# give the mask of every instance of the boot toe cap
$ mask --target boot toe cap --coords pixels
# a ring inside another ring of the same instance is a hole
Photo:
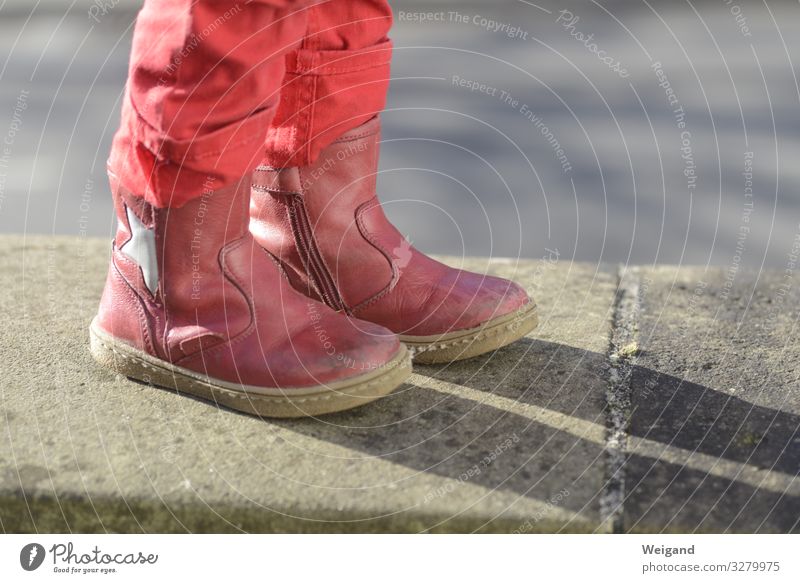
[[[439,320],[438,332],[449,332],[474,328],[496,318],[502,317],[518,310],[531,301],[529,296],[522,286],[507,279],[464,271],[457,271],[444,282],[440,282],[435,309],[430,316],[433,321]]]
[[[331,312],[328,317],[324,317],[314,324],[294,333],[291,340],[292,359],[296,361],[296,367],[282,367],[294,371],[290,379],[284,379],[283,385],[303,386],[314,384],[337,382],[358,376],[383,367],[397,357],[401,350],[401,343],[395,334],[381,326]]]

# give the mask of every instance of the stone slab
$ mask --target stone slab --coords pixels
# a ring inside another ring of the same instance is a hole
[[[600,505],[604,488],[604,422],[605,361],[616,283],[614,273],[554,258],[526,261],[448,259],[452,263],[517,279],[537,296],[542,324],[533,335],[497,353],[450,366],[419,367],[409,383],[387,399],[354,411],[313,420],[287,421],[260,420],[128,380],[96,367],[87,350],[87,328],[98,303],[106,269],[108,243],[94,238],[0,236],[0,305],[4,321],[0,331],[0,528],[7,532],[53,531],[58,532],[313,532],[330,531],[389,532],[454,531],[589,532],[606,530]]]
[[[666,267],[632,270],[639,282],[641,307],[638,317],[639,350],[632,377],[632,407],[623,522],[627,531],[730,532],[800,532],[800,350],[797,309],[800,294],[792,264],[786,270],[760,271]]]

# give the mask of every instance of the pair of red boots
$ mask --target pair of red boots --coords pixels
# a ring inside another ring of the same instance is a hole
[[[521,287],[507,280],[450,268],[416,251],[386,218],[375,193],[380,123],[378,117],[343,135],[323,151],[313,166],[275,169],[262,166],[233,186],[208,191],[180,208],[156,208],[124,188],[110,175],[119,225],[99,311],[91,326],[91,351],[99,362],[129,377],[199,396],[238,410],[270,417],[302,417],[344,410],[377,399],[398,387],[411,374],[411,358],[424,363],[450,362],[488,352],[524,336],[537,325],[535,306]]]

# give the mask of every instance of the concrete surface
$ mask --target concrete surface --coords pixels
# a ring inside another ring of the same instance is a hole
[[[739,272],[732,281],[724,269],[678,268],[636,270],[632,277],[642,286],[638,336],[640,349],[632,379],[631,440],[626,470],[628,493],[624,506],[626,527],[641,530],[780,532],[799,531],[800,517],[800,351],[797,308],[800,297],[793,270],[766,272]]]
[[[0,236],[0,314],[0,528],[7,532],[400,531],[624,532],[629,530],[797,532],[800,512],[797,369],[794,323],[797,291],[778,301],[781,273],[740,274],[725,299],[715,290],[726,289],[720,270],[630,269],[624,272],[548,257],[533,261],[490,260],[487,271],[521,280],[538,299],[542,323],[532,336],[496,353],[453,365],[418,367],[410,382],[385,400],[360,409],[315,420],[267,421],[218,409],[209,404],[138,384],[96,367],[87,351],[87,330],[104,281],[108,244],[99,239]],[[486,260],[464,260],[468,268],[484,269]],[[699,280],[707,282],[702,295],[692,299]]]

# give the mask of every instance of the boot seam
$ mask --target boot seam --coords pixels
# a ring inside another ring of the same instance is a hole
[[[347,314],[352,312],[345,300],[328,264],[319,248],[314,231],[310,223],[310,218],[305,203],[305,198],[304,194],[294,195],[294,201],[291,207],[293,212],[296,205],[302,206],[302,211],[309,222],[310,239],[309,246],[313,246],[313,250],[309,248],[307,260],[309,265],[314,261],[314,253],[319,259],[319,267],[322,272],[320,275],[322,279],[329,279],[331,284],[331,290],[337,297],[330,298],[332,302],[338,304]],[[324,297],[323,290],[319,288],[321,284],[324,288],[327,282],[315,282],[313,277],[310,277],[320,297]],[[298,167],[299,180],[301,185],[305,184],[303,177],[303,171],[302,167]],[[332,309],[337,310],[337,307],[330,306]]]
[[[228,254],[244,245],[247,237],[245,236],[237,240],[230,243],[222,248],[219,255],[220,266],[225,276],[237,289],[242,295],[247,303],[250,314],[250,322],[246,328],[234,336],[229,338],[227,342],[220,344],[219,349],[226,345],[230,346],[239,343],[249,336],[256,328],[255,324],[257,317],[256,307],[252,297],[245,292],[245,288],[233,272],[229,270],[226,260]],[[213,349],[218,347],[211,347]]]
[[[275,256],[275,255],[265,248],[264,248],[259,245],[259,249],[261,249],[278,269],[279,272],[282,278],[288,282],[290,281],[284,263]]]
[[[244,298],[247,304],[250,315],[250,321],[247,327],[240,332],[217,345],[204,349],[201,347],[193,353],[182,357],[175,361],[175,365],[198,357],[219,352],[225,348],[229,348],[240,343],[250,336],[255,329],[256,315],[256,309],[251,297],[245,292],[243,287],[234,274],[230,272],[226,264],[225,259],[228,253],[242,246],[247,237],[243,237],[228,244],[221,249],[218,258],[222,272],[227,280],[234,286]]]
[[[112,250],[112,260],[111,264],[114,276],[122,286],[123,291],[133,300],[137,314],[137,318],[145,350],[154,356],[159,356],[154,347],[152,337],[142,304],[143,300],[119,269],[116,263],[118,259]]]
[[[252,189],[260,193],[270,194],[285,195],[292,195],[296,196],[301,194],[297,192],[272,188],[253,184]]]
[[[385,257],[389,264],[392,274],[390,281],[385,287],[375,294],[351,308],[354,315],[359,311],[366,308],[380,300],[390,292],[396,284],[399,279],[399,271],[393,257],[383,248],[366,227],[363,222],[363,214],[374,206],[373,204],[380,205],[376,195],[369,200],[361,204],[356,211],[356,223],[362,236],[369,243]]]

